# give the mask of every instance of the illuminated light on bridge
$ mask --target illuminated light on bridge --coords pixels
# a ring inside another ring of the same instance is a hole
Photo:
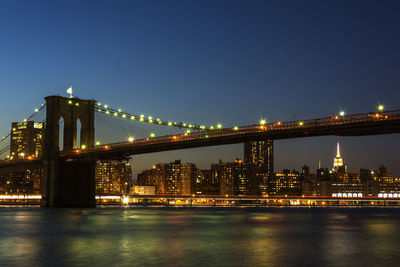
[[[262,125],[266,124],[266,120],[265,119],[261,119],[260,122],[261,126]]]
[[[134,143],[134,137],[129,137],[128,140],[128,142],[132,143],[133,141]]]
[[[344,115],[345,117],[345,112],[344,111],[340,111],[339,114],[339,115],[343,117]]]
[[[378,105],[378,109],[379,111],[383,111],[384,110],[384,106],[382,105]]]

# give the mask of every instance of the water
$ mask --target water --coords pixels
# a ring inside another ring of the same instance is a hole
[[[102,208],[82,210],[75,209],[0,208],[0,265],[11,266],[255,266],[399,266],[398,259],[400,244],[400,209],[316,208],[309,209],[223,208],[158,208]]]

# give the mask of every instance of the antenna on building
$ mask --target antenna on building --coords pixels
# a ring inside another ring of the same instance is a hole
[[[68,95],[69,93],[69,98],[73,98],[73,94],[72,96],[73,92],[72,87],[71,85],[66,91]]]

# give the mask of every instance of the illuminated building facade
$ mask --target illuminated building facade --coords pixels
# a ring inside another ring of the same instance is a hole
[[[43,175],[43,171],[42,168],[32,168],[24,170],[18,171],[14,171],[4,174],[0,174],[0,194],[21,194],[25,195],[28,194],[33,195],[37,195],[41,194],[40,187],[40,182]]]
[[[337,145],[337,150],[336,157],[334,159],[333,170],[335,171],[346,172],[346,166],[344,164],[343,159],[340,154],[340,144],[338,140]]]
[[[43,124],[30,121],[20,123],[18,122],[12,122],[11,138],[10,149],[10,155],[9,155],[11,159],[32,158],[41,156],[42,149]]]
[[[98,161],[96,164],[95,172],[96,194],[101,195],[126,195],[131,184],[131,179],[132,175],[131,166],[129,163],[116,161]]]
[[[196,187],[197,183],[201,180],[201,175],[199,171],[195,165],[191,163],[186,163],[182,164],[180,160],[177,160],[166,165],[166,163],[154,165],[152,170],[147,170],[139,174],[138,175],[137,185],[154,185],[156,188],[156,193],[160,194],[185,195],[196,194]]]
[[[252,164],[257,167],[264,171],[265,173],[270,174],[274,174],[274,161],[273,144],[273,140],[265,140],[261,141],[253,141],[244,143],[244,162],[248,164]]]
[[[294,170],[292,171],[286,169],[281,173],[276,173],[275,176],[274,180],[270,181],[271,185],[270,194],[273,195],[282,196],[286,195],[291,196],[298,196],[302,195],[302,190],[303,178],[304,176],[297,171]]]
[[[240,196],[253,195],[260,195],[260,184],[262,184],[262,180],[258,180],[259,176],[255,175],[256,169],[253,164],[248,164],[239,159],[236,159],[235,162],[225,163],[220,162],[221,167],[220,192],[221,195],[236,195]]]
[[[136,185],[135,186],[131,186],[130,189],[129,194],[144,195],[155,195],[156,193],[156,187],[154,186]]]

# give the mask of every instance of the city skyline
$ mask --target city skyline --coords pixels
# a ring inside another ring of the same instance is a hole
[[[336,158],[338,158],[338,154],[342,164],[337,166],[344,166],[346,171],[348,171],[349,161],[344,157],[342,152],[338,153],[338,149],[340,142],[337,138],[337,146],[335,146],[335,152],[332,157],[331,164],[324,165],[319,159],[317,163],[317,168],[314,169],[310,168],[310,173],[314,173],[312,170],[316,171],[321,168],[331,170],[338,170],[335,167]],[[152,169],[155,165],[160,164],[168,164],[172,162],[179,161],[183,164],[193,164],[197,167],[198,165],[194,162],[187,161],[183,159],[171,159],[170,161],[162,162],[152,162],[148,167],[140,171],[136,170],[133,173],[137,174],[132,179],[137,179],[137,175],[144,171]],[[382,166],[388,166],[384,163],[377,163],[373,166],[362,166],[358,167],[354,166],[348,172],[356,172],[361,170],[359,169],[368,169],[372,171],[378,170]],[[301,166],[295,167],[297,168],[284,167],[280,169],[275,168],[274,173],[281,173],[285,170],[294,170],[298,171],[302,169],[302,167],[306,166],[311,167],[306,161]],[[234,162],[238,160],[244,160],[245,156],[243,154],[230,161],[221,161],[227,163]],[[207,170],[214,164],[220,162],[218,161],[210,163],[212,164],[204,168],[198,168],[201,170]],[[340,150],[341,152],[342,147],[341,145]],[[391,172],[393,170],[388,170]]]
[[[335,115],[342,109],[348,114],[375,111],[378,104],[384,104],[385,109],[398,109],[399,85],[398,69],[399,55],[397,51],[400,41],[397,33],[398,17],[395,11],[399,4],[395,2],[378,3],[373,1],[351,1],[344,5],[314,1],[299,3],[290,0],[290,5],[274,2],[254,2],[250,4],[232,0],[229,5],[219,1],[186,2],[173,0],[167,4],[155,2],[81,3],[77,1],[60,2],[56,4],[44,2],[23,4],[9,1],[1,4],[1,23],[12,27],[2,29],[4,42],[0,43],[2,62],[0,76],[0,87],[7,91],[7,101],[3,102],[0,110],[8,115],[0,118],[1,135],[9,133],[9,122],[21,120],[41,104],[44,96],[56,94],[65,95],[65,90],[72,85],[76,96],[83,98],[93,98],[110,105],[119,105],[121,109],[173,120],[203,122],[209,124],[220,122],[224,125],[246,125],[256,123],[262,118],[271,121],[285,121]],[[400,167],[396,155],[400,149],[399,134],[381,136],[347,137],[342,139],[347,157],[354,164],[350,169],[368,166],[381,159],[396,174],[400,174]],[[335,136],[275,141],[275,168],[296,168],[304,162],[304,154],[308,154],[310,167],[315,169],[320,159],[324,165],[330,164],[331,157],[328,152],[336,141]],[[207,166],[221,158],[226,161],[234,160],[242,151],[242,145],[230,145],[134,157],[133,166],[140,170],[146,168],[149,157],[161,162],[179,158],[197,162],[201,166]]]

